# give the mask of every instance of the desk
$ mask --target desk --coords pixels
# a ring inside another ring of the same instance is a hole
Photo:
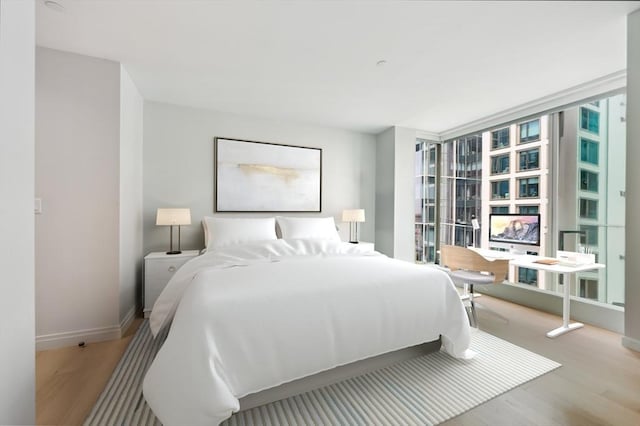
[[[563,314],[563,322],[562,326],[547,333],[547,337],[554,338],[575,329],[581,328],[584,324],[576,322],[570,324],[570,292],[571,284],[575,281],[576,273],[591,270],[605,268],[605,265],[597,263],[581,265],[576,265],[572,266],[564,264],[559,264],[549,265],[534,262],[545,257],[526,255],[519,255],[510,260],[510,265],[545,271],[564,275]]]
[[[488,260],[507,259],[512,260],[525,255],[522,254],[517,254],[506,251],[495,250],[478,248],[468,246],[467,248],[481,255]]]

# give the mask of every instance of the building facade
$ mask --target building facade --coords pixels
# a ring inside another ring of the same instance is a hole
[[[540,253],[545,254],[547,249],[549,186],[549,152],[550,135],[549,116],[545,115],[487,131],[482,133],[483,157],[482,180],[485,184],[482,189],[481,240],[481,247],[489,249],[489,213],[499,213],[540,214]],[[515,272],[510,270],[509,281],[532,285],[546,290],[547,284],[543,273],[525,268],[515,268]]]
[[[626,130],[625,105],[627,96],[620,94],[563,111],[563,130],[560,140],[559,154],[562,161],[563,179],[559,185],[558,220],[561,229],[575,229],[583,234],[574,240],[570,249],[594,253],[598,262],[606,264],[605,269],[580,273],[575,286],[570,292],[574,295],[609,304],[624,305],[625,185],[625,156],[620,154],[625,152]]]

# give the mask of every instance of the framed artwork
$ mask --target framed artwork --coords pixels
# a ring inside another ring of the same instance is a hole
[[[322,149],[271,143],[250,141],[216,137],[214,141],[215,165],[215,212],[321,212],[322,153]]]

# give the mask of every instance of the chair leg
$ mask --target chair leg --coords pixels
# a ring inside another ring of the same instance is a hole
[[[478,326],[477,314],[476,312],[474,298],[474,291],[473,284],[470,284],[469,298],[470,304],[470,309],[471,313],[470,320],[470,325],[473,327],[477,328]]]
[[[474,300],[474,296],[473,285],[470,285],[470,293],[469,297],[472,315],[474,320],[475,325],[472,325],[477,328],[478,321],[477,318],[477,312]],[[498,313],[494,311],[484,307],[483,311],[490,313],[505,322],[509,324],[509,319]],[[484,305],[479,304],[481,308]]]

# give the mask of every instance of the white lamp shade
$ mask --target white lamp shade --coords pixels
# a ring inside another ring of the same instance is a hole
[[[342,214],[342,221],[345,222],[365,222],[365,210],[363,209],[352,209],[348,210],[344,210]]]
[[[164,226],[175,225],[191,225],[191,218],[190,209],[186,208],[158,208],[157,211],[156,221],[156,225]]]

